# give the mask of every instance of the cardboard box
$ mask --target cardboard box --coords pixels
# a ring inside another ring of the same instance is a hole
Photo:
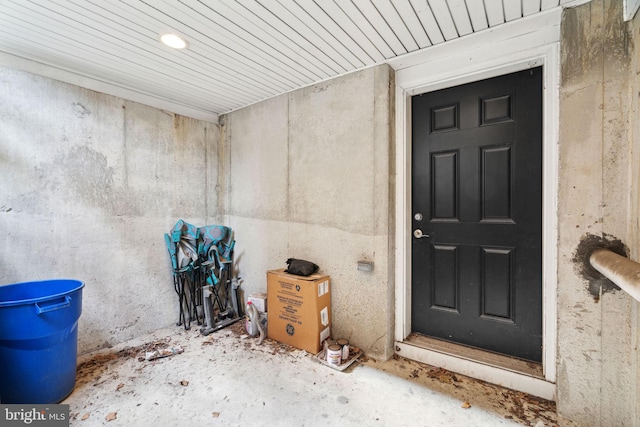
[[[314,354],[319,353],[323,341],[330,336],[331,318],[330,276],[318,274],[308,276],[298,276],[285,273],[284,269],[267,271],[267,296],[269,303],[269,316],[268,337]]]
[[[253,293],[249,295],[248,299],[252,304],[256,306],[257,310],[262,313],[266,313],[267,311],[267,294],[265,293]]]

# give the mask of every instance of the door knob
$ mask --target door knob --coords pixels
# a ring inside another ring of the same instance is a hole
[[[413,232],[413,234],[416,239],[425,238],[429,238],[429,235],[427,234],[423,234],[422,230],[420,229],[415,229]]]

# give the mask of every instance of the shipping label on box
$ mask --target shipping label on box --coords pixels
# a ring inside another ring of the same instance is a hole
[[[320,351],[322,343],[330,335],[331,317],[331,307],[330,280],[329,276],[317,274],[309,276],[298,276],[284,273],[284,269],[267,271],[267,298],[269,302],[269,320],[268,337],[314,354]]]
[[[327,280],[320,282],[318,285],[318,297],[320,297],[325,294],[329,292],[329,280]]]

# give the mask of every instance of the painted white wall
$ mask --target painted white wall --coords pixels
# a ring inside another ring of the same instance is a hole
[[[315,262],[332,280],[333,337],[345,337],[372,356],[386,359],[392,355],[393,307],[393,287],[390,231],[392,222],[390,210],[391,138],[392,73],[389,66],[383,65],[305,88],[231,113],[221,118],[228,155],[228,222],[236,231],[238,266],[245,294],[266,290],[266,270],[286,267],[285,261],[290,257],[306,259]],[[357,261],[363,259],[375,262],[373,273],[357,271]]]
[[[163,237],[180,217],[201,225],[214,220],[217,212],[216,199],[218,126],[10,68],[0,68],[0,237],[0,284],[59,278],[77,279],[84,282],[83,309],[79,324],[79,353],[85,352],[117,343],[174,323],[177,319],[177,297],[173,289],[170,264]]]

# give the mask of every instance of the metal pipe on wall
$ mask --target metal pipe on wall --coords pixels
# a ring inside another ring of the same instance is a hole
[[[640,263],[631,260],[607,249],[596,249],[590,256],[589,260],[591,265],[604,276],[630,295],[636,300],[640,302]]]

